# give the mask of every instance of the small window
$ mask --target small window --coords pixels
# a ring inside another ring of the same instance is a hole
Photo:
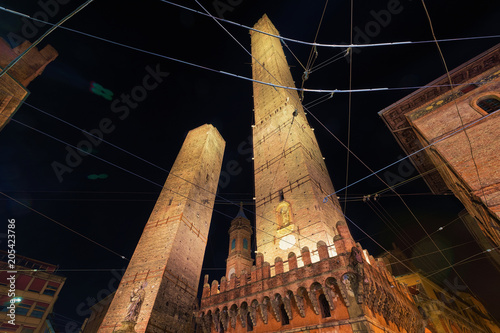
[[[326,318],[331,317],[331,314],[329,305],[324,294],[322,294],[319,296],[319,300],[322,318]]]
[[[48,285],[43,292],[44,295],[54,296],[57,291],[58,287],[52,285]]]
[[[28,327],[25,326],[21,331],[21,333],[33,333],[35,329],[36,328]]]
[[[253,323],[250,316],[250,313],[247,313],[247,331],[253,331]]]
[[[39,293],[40,293],[46,283],[46,280],[38,278],[35,278],[33,282],[31,284],[28,289],[28,291]]]
[[[282,190],[280,190],[279,193],[279,197],[280,201],[284,201],[284,194]]]
[[[235,239],[232,239],[231,244],[231,250],[234,250],[235,249],[235,245],[236,241]]]
[[[248,241],[245,237],[243,240],[243,249],[247,250],[248,248]]]
[[[31,304],[27,304],[24,302],[23,302],[16,305],[16,310],[15,308],[16,315],[22,315],[26,316],[29,311],[31,307]]]
[[[284,307],[284,304],[281,304],[280,307],[282,325],[288,325],[289,323],[289,318],[287,313]]]
[[[500,99],[497,98],[492,96],[488,96],[488,97],[478,100],[477,105],[482,109],[488,113],[490,113],[499,109],[500,109]]]
[[[48,304],[44,303],[37,303],[37,304],[34,309],[29,316],[37,318],[42,318],[46,310],[47,310]]]

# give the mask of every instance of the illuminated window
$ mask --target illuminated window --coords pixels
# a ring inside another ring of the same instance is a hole
[[[499,109],[500,109],[500,99],[497,98],[492,96],[488,96],[488,97],[478,100],[477,105],[482,109],[488,113],[490,113]]]
[[[32,317],[38,318],[42,318],[46,310],[47,310],[48,304],[38,302],[33,310],[30,315]]]
[[[248,241],[245,237],[243,240],[243,247],[244,249],[248,249]]]
[[[59,284],[54,284],[56,283],[49,282],[49,283],[43,292],[43,294],[51,296],[54,296],[57,291]]]
[[[235,249],[235,245],[236,241],[235,239],[232,239],[231,244],[231,250],[234,250]]]
[[[16,305],[16,310],[15,308],[16,315],[22,315],[26,316],[29,311],[31,307],[31,304],[27,304],[27,302],[25,301],[22,302]]]

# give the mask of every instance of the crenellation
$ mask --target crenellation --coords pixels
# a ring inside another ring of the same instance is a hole
[[[223,276],[220,281],[220,293],[224,293],[226,290],[228,286],[228,284],[226,280],[226,278],[227,277]],[[236,279],[233,279],[233,284],[235,280]]]
[[[320,261],[326,259],[330,258],[327,244],[323,241],[319,241],[317,244],[317,250]]]
[[[301,249],[301,253],[303,264],[304,266],[308,266],[311,265],[311,254],[308,247],[306,246]]]

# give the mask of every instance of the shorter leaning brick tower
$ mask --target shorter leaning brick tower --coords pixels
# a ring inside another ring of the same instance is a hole
[[[323,198],[334,191],[313,131],[309,125],[296,91],[254,82],[255,123],[253,127],[257,252],[255,265],[251,268],[210,283],[206,275],[198,321],[204,332],[273,332],[418,333],[424,331],[422,319],[407,290],[390,275],[382,261],[376,260],[354,241],[347,226],[337,198],[323,202]],[[253,27],[268,34],[251,31],[253,79],[282,86],[293,86],[293,80],[279,40],[277,31],[266,15]]]
[[[192,332],[194,328],[193,311],[197,305],[197,292],[219,176],[221,167],[225,142],[215,127],[207,124],[190,131],[187,136],[171,170],[128,266],[105,317],[98,331],[99,333],[124,332]]]

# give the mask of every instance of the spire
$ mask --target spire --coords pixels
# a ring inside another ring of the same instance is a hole
[[[243,208],[243,202],[240,202],[240,208],[238,213],[235,218],[235,219],[239,217],[241,217],[248,220],[248,219],[245,214]]]

